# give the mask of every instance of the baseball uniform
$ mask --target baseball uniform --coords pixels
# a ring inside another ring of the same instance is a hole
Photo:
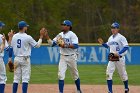
[[[34,47],[40,47],[41,43],[42,43],[42,39],[38,39],[40,40],[37,42],[29,35],[28,35],[24,32],[20,32],[20,31],[14,35],[11,42],[11,46],[13,47],[13,51],[15,56],[14,61],[14,74],[13,89],[13,93],[16,93],[16,91],[17,93],[18,83],[20,83],[21,78],[22,80],[22,88],[23,92],[21,93],[27,93],[28,84],[30,79],[31,71],[31,62],[30,64],[31,48]],[[18,24],[19,28],[23,28],[28,26],[26,22],[22,21],[21,20]]]
[[[72,29],[69,29],[69,30],[65,32],[63,31],[56,36],[52,41],[53,42],[48,42],[49,44],[53,46],[57,45],[57,40],[60,36],[63,40],[65,45],[64,47],[60,47],[60,58],[58,70],[59,88],[59,92],[62,93],[63,93],[64,82],[65,76],[65,74],[68,67],[70,71],[72,76],[75,81],[75,82],[77,89],[77,93],[82,93],[81,89],[80,88],[80,80],[78,71],[77,66],[77,62],[78,42],[79,44],[78,38],[75,33],[70,30]],[[72,28],[70,27],[72,27],[72,23],[68,20],[64,20],[62,24],[61,24],[63,29],[67,28],[68,27]],[[74,47],[72,48],[68,47],[71,45]]]
[[[5,85],[7,80],[6,73],[5,65],[3,60],[4,52],[5,51],[1,50],[2,44],[3,40],[2,42],[2,36],[4,35],[0,34],[0,93],[4,93]],[[6,25],[2,22],[0,22],[0,31],[4,25],[5,26]],[[8,44],[6,40],[5,41],[5,49],[7,49],[8,48]]]
[[[112,88],[112,77],[115,70],[116,69],[117,69],[119,74],[121,78],[124,83],[125,88],[126,92],[124,93],[128,93],[129,90],[128,85],[128,76],[126,71],[125,60],[125,55],[127,52],[129,45],[128,47],[128,43],[125,37],[119,33],[117,33],[112,35],[111,35],[108,40],[108,42],[103,44],[104,47],[109,48],[110,53],[116,53],[120,56],[119,61],[109,61],[106,72],[108,88],[109,89],[109,93],[113,93]],[[119,29],[119,24],[116,22],[111,25],[112,29],[112,31],[115,29]]]

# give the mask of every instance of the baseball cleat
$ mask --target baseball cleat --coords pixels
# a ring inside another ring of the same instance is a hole
[[[129,93],[129,88],[127,89],[125,89],[125,93]]]

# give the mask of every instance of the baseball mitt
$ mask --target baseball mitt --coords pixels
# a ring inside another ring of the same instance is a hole
[[[113,53],[110,53],[108,56],[108,60],[111,61],[119,61],[119,56]]]
[[[59,45],[64,45],[64,41],[62,37],[60,35],[57,39],[56,44],[57,42],[57,45],[61,46]]]
[[[7,64],[9,72],[14,72],[14,65],[12,61],[12,59],[10,59],[9,61],[8,59],[8,64]]]

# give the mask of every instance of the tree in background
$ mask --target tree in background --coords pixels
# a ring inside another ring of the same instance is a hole
[[[60,32],[60,28],[59,28],[62,21],[63,20],[67,19],[71,20],[74,24],[73,25],[73,31],[78,35],[80,43],[96,43],[98,37],[101,37],[107,40],[107,37],[111,34],[110,31],[110,26],[112,22],[116,21],[120,23],[121,25],[121,33],[122,33],[128,38],[128,42],[135,42],[135,43],[140,41],[140,38],[135,38],[139,36],[140,36],[140,17],[139,19],[140,14],[139,9],[140,11],[140,1],[138,0],[58,0],[27,0],[25,3],[25,0],[1,0],[0,7],[0,20],[6,23],[6,27],[4,29],[4,33],[7,34],[11,28],[12,29],[17,30],[17,23],[22,20],[24,20],[30,24],[29,30],[31,30],[27,32],[33,36],[33,37],[37,39],[39,37],[35,37],[39,34],[38,31],[41,27],[46,27],[52,31],[48,33],[50,33],[50,37],[53,37]]]

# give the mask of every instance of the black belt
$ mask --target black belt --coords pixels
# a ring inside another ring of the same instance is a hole
[[[61,54],[61,55],[66,56],[71,56],[75,54],[68,55],[65,55]]]

